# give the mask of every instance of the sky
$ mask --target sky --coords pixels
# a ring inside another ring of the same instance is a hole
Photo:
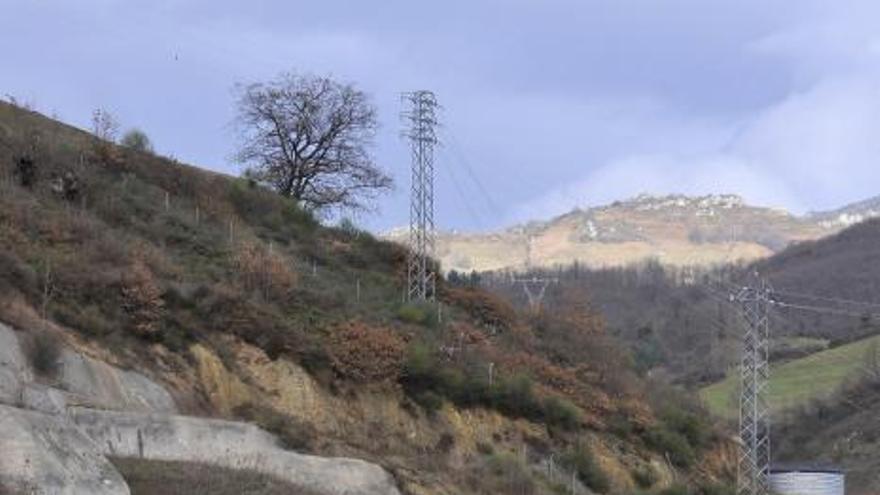
[[[488,230],[646,193],[737,193],[753,204],[787,208],[795,213],[836,208],[880,193],[880,3],[873,1],[775,0],[449,0],[434,3],[414,0],[351,1],[229,0],[0,0],[0,46],[4,46],[0,91],[71,124],[87,128],[94,108],[106,108],[124,125],[146,130],[158,152],[195,165],[237,175],[242,168],[231,159],[236,147],[234,85],[270,80],[283,71],[330,76],[366,91],[378,108],[381,126],[373,151],[377,163],[396,179],[396,189],[379,200],[373,213],[355,215],[356,223],[377,231],[408,223],[409,154],[401,136],[400,92],[422,89],[434,90],[442,106],[436,166],[436,219],[441,229]]]

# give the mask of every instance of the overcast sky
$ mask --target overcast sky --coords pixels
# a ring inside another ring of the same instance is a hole
[[[438,2],[407,0],[235,1],[217,0],[0,0],[0,44],[3,48],[0,90],[73,124],[87,128],[91,110],[103,106],[125,125],[144,128],[160,152],[196,165],[235,174],[232,88],[235,83],[266,80],[285,70],[332,75],[368,91],[379,108],[382,127],[375,150],[377,161],[397,179],[397,190],[379,203],[379,212],[358,220],[376,230],[407,223],[409,154],[399,136],[400,91],[433,89],[444,107],[437,175],[437,218],[442,228],[484,229],[562,213],[574,207],[601,204],[641,193],[734,192],[757,204],[785,207],[797,212],[831,208],[880,193],[880,3],[875,1],[661,0],[449,0]]]

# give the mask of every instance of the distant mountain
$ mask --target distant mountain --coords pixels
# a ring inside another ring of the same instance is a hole
[[[440,232],[437,241],[437,255],[445,270],[472,271],[507,269],[522,270],[531,267],[546,267],[576,262],[592,268],[621,266],[653,258],[665,264],[704,266],[732,261],[749,261],[764,258],[794,243],[825,237],[862,220],[880,215],[880,197],[847,206],[838,210],[797,216],[780,209],[748,205],[737,195],[721,194],[695,197],[682,195],[651,196],[645,195],[599,207],[575,210],[547,221],[534,221],[496,232],[484,233]],[[405,242],[407,233],[403,228],[385,234],[390,239]]]
[[[823,212],[814,212],[807,215],[808,218],[819,223],[824,226],[831,227],[846,227],[863,221],[867,219],[880,216],[880,196],[876,196],[865,200],[850,204],[839,209]]]

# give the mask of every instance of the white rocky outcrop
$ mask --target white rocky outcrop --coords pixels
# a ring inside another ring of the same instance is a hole
[[[327,458],[301,454],[279,448],[277,438],[252,424],[221,420],[157,414],[125,413],[74,408],[70,411],[72,420],[106,455],[120,457],[136,457],[154,460],[198,462],[231,468],[246,468],[285,480],[298,487],[318,493],[330,495],[398,495],[393,478],[381,467],[361,460],[345,458]]]
[[[109,461],[107,457],[134,457],[160,461],[195,462],[229,468],[244,468],[273,476],[314,493],[330,495],[399,495],[393,477],[380,466],[356,459],[319,457],[283,450],[273,435],[251,424],[178,415],[172,396],[164,387],[139,373],[123,370],[69,349],[63,351],[58,372],[49,383],[40,383],[28,363],[17,332],[0,323],[0,484],[29,494],[50,495],[128,495],[129,490],[124,480]]]

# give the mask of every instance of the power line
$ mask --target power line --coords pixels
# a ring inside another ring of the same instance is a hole
[[[462,165],[470,179],[475,184],[492,215],[498,219],[502,218],[501,210],[475,172],[468,159],[461,147],[458,140],[454,135],[450,129],[446,135],[448,135],[450,147],[455,159]]]
[[[464,204],[472,220],[477,223],[481,230],[484,228],[484,222],[482,217],[477,210],[474,209],[473,205],[469,199],[467,193],[457,179],[452,167],[442,167],[446,172],[450,179],[458,195]]]
[[[880,303],[854,300],[837,297],[822,296],[810,294],[774,289],[774,294],[786,295],[794,297],[840,303],[861,306],[877,307],[880,308]]]
[[[771,300],[771,304],[779,307],[788,308],[839,316],[846,316],[862,318],[880,318],[880,314],[876,313],[856,312],[827,307],[792,303],[776,300]]]

